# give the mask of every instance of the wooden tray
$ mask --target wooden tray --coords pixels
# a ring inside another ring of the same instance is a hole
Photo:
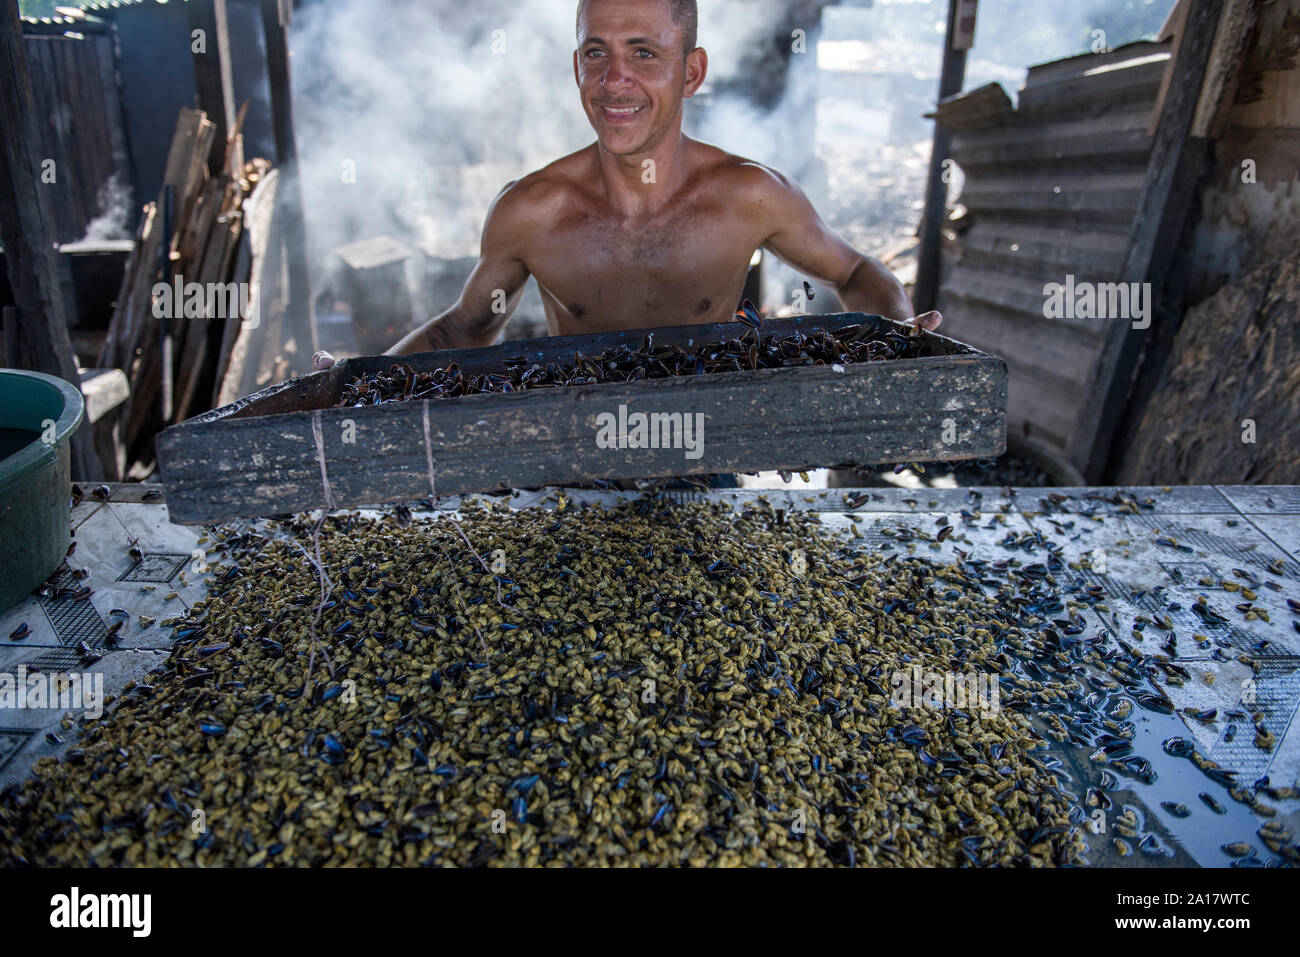
[[[468,373],[499,369],[506,357],[522,355],[543,364],[628,343],[634,347],[652,330],[655,344],[693,345],[738,336],[745,331],[737,322],[516,341],[481,349],[344,360],[330,370],[287,381],[167,429],[156,440],[171,521],[196,524],[330,507],[356,507],[462,493],[677,475],[958,460],[997,456],[1005,450],[1007,370],[1004,361],[942,336],[925,332],[920,358],[827,366],[792,367],[403,402],[360,408],[334,408],[347,379],[404,362],[421,372],[456,362]],[[597,445],[598,415],[619,413],[620,404],[630,413],[704,414],[702,455],[688,459],[683,448],[602,448]],[[766,320],[760,335],[831,330],[856,323],[883,330],[896,325],[877,316],[850,313]]]

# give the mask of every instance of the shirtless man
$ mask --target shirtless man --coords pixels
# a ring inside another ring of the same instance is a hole
[[[835,289],[845,309],[905,320],[913,313],[904,289],[881,262],[858,252],[826,225],[797,184],[772,169],[687,137],[682,131],[683,104],[705,81],[708,54],[697,46],[696,0],[581,0],[578,9],[574,73],[585,110],[598,142],[507,185],[488,211],[479,260],[456,304],[397,343],[389,354],[489,346],[501,335],[531,275],[537,277],[551,336],[728,320],[736,309],[754,250],[764,248],[801,272]],[[940,314],[933,311],[913,320],[929,330],[939,326]],[[334,358],[320,352],[315,368],[329,368]]]

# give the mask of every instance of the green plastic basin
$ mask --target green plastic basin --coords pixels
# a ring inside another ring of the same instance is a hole
[[[3,450],[13,452],[0,461],[0,612],[7,611],[38,587],[64,560],[70,541],[70,436],[82,421],[85,404],[78,388],[56,377],[20,370],[0,369],[0,436],[5,444]],[[33,433],[23,444],[21,432]]]

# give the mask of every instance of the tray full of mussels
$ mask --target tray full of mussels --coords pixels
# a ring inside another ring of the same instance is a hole
[[[322,508],[359,507],[466,493],[612,480],[971,459],[1000,455],[1005,450],[1007,370],[1003,360],[937,334],[869,315],[851,313],[763,320],[747,309],[733,322],[514,341],[486,348],[343,360],[329,370],[282,383],[167,429],[156,442],[172,522],[196,524]]]

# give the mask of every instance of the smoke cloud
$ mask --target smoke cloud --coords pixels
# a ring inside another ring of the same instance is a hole
[[[576,4],[559,0],[481,0],[460,4],[407,0],[334,0],[305,7],[296,14],[292,35],[295,110],[314,283],[319,289],[334,265],[331,251],[344,244],[387,233],[428,256],[449,259],[476,255],[484,216],[491,201],[505,184],[595,140],[581,107],[572,71]],[[794,137],[781,109],[760,109],[739,93],[726,92],[687,103],[691,134],[797,175],[813,146]],[[729,88],[744,55],[767,37],[787,5],[783,0],[705,0],[701,3],[700,42],[710,55],[710,89]],[[437,311],[451,303],[420,303]]]
[[[132,232],[129,225],[135,212],[130,189],[122,177],[115,173],[100,189],[97,196],[98,213],[87,225],[86,233],[79,242],[99,242],[131,238]]]

